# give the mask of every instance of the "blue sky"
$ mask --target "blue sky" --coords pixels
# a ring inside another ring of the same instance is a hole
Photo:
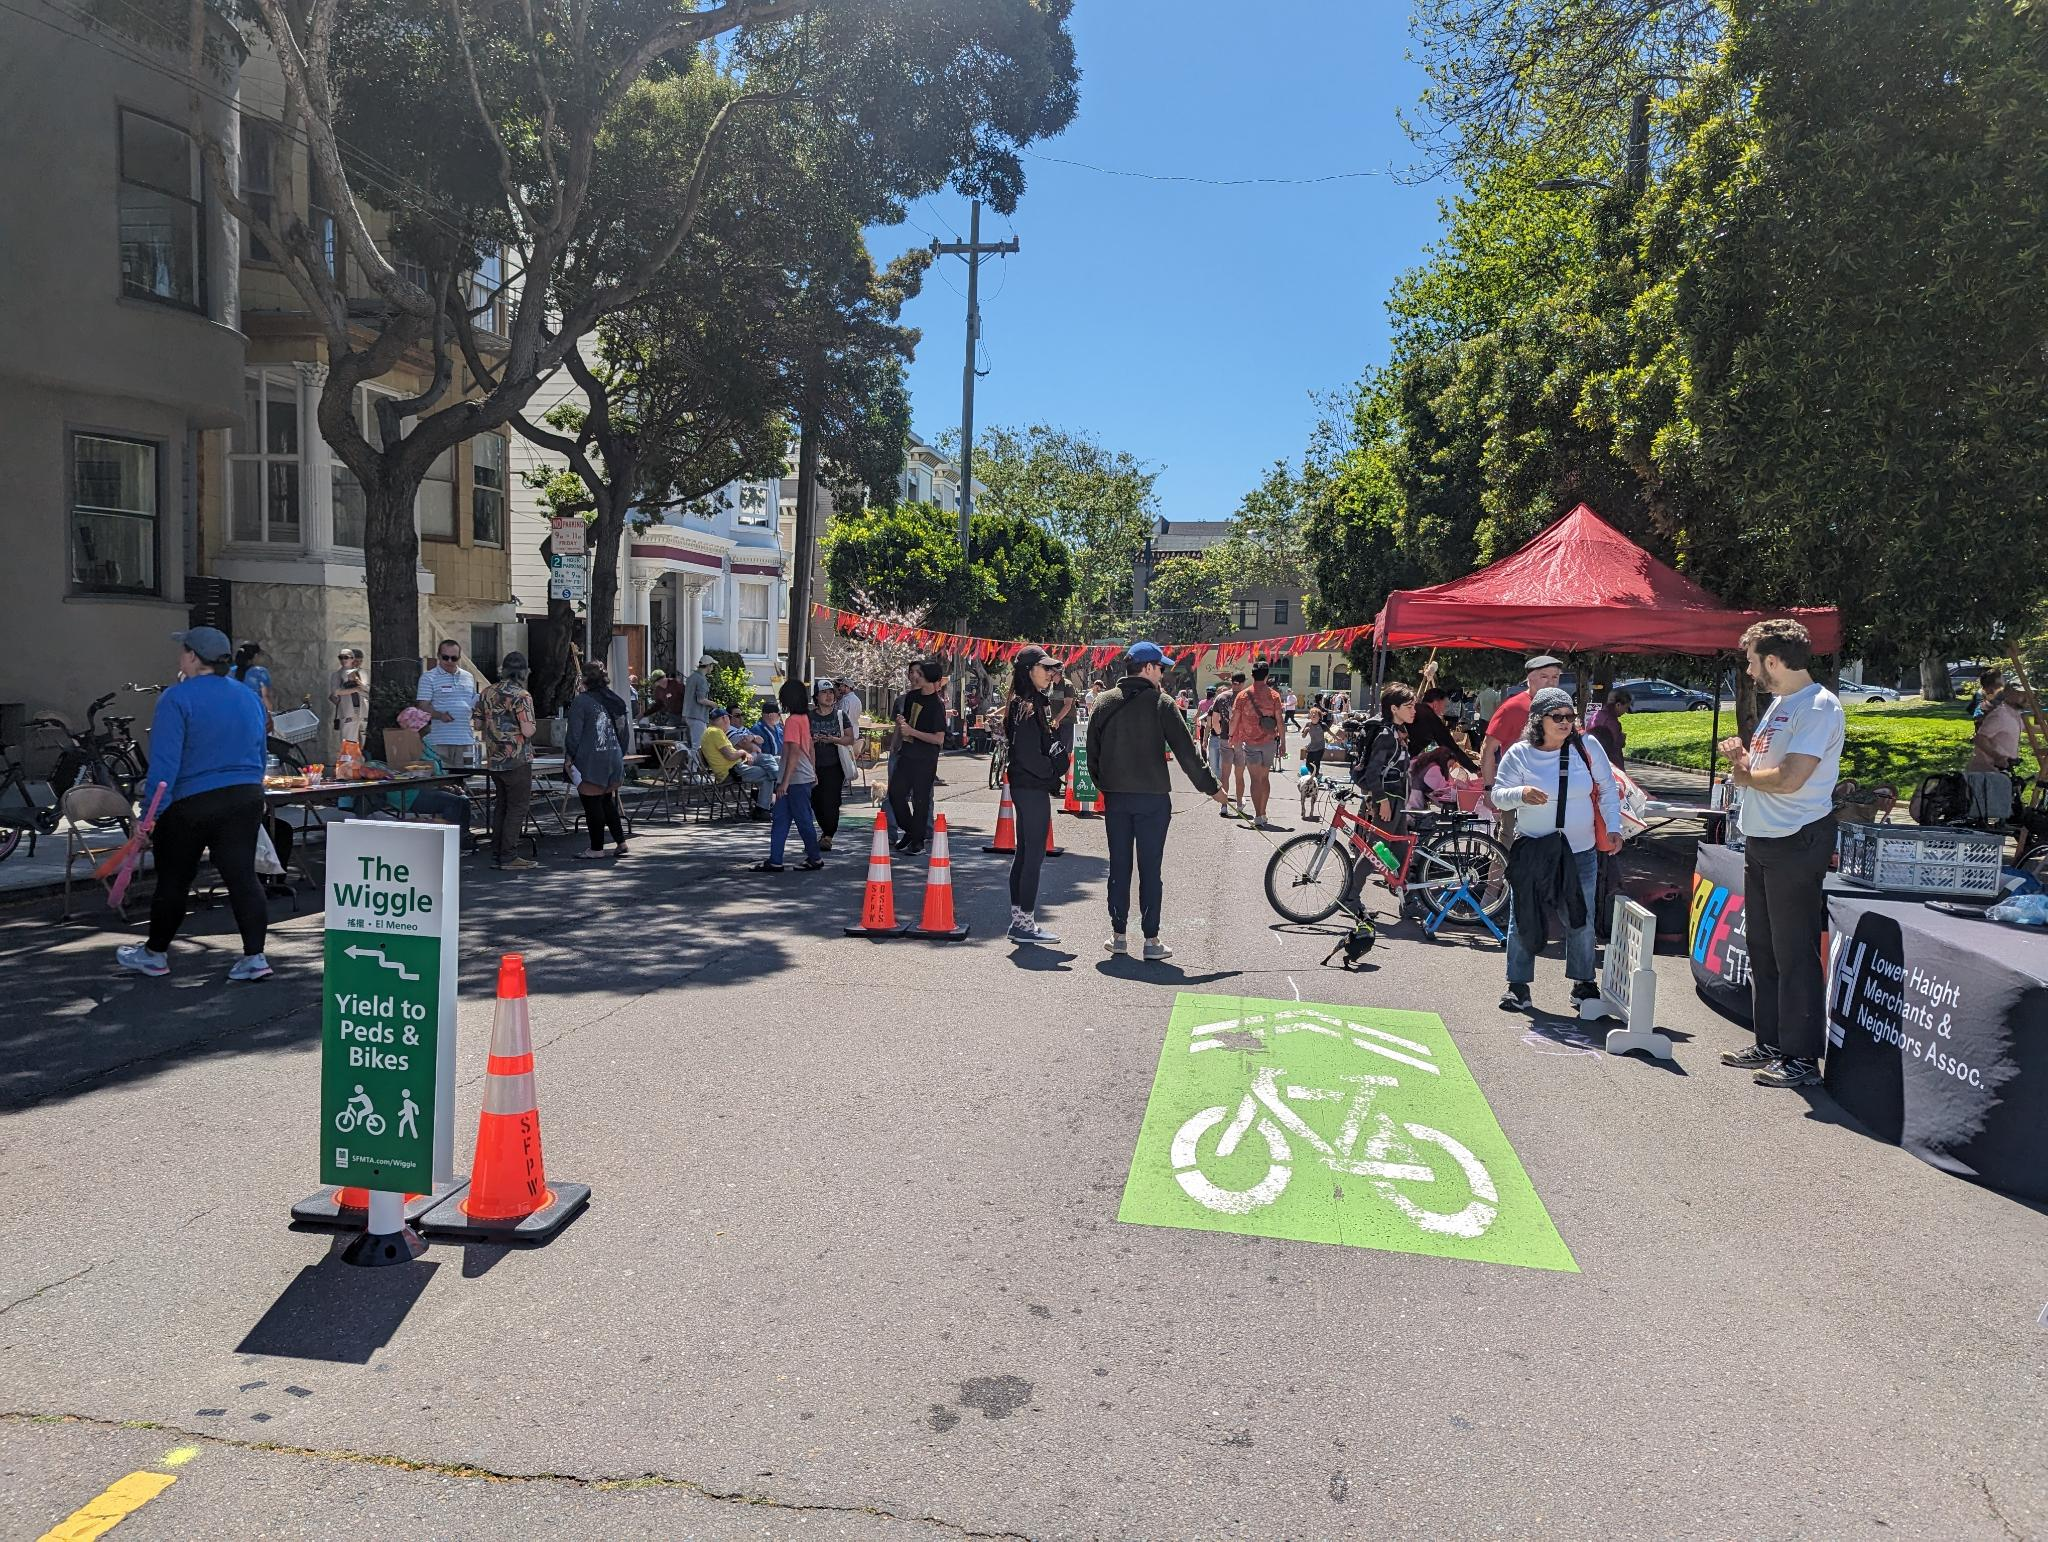
[[[983,263],[984,377],[977,386],[977,425],[1045,422],[1087,432],[1159,469],[1160,512],[1174,519],[1225,518],[1273,459],[1299,457],[1315,415],[1310,393],[1343,386],[1386,353],[1385,295],[1436,232],[1441,184],[1410,186],[1385,175],[1299,186],[1223,187],[1112,176],[1026,157],[1029,188],[1012,221],[984,211],[983,240],[1020,237],[1021,254]],[[1074,25],[1082,76],[1080,113],[1070,130],[1034,151],[1122,170],[1207,177],[1312,176],[1409,166],[1416,154],[1396,119],[1423,84],[1407,55],[1406,7],[1384,0],[1321,0],[1255,11],[1213,0],[1079,0]],[[905,316],[925,334],[910,374],[915,427],[926,439],[959,425],[965,261],[945,258]],[[914,204],[911,223],[870,233],[878,260],[932,239],[965,239],[967,201],[946,193]]]

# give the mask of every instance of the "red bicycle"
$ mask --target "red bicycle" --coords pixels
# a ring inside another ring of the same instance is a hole
[[[1498,936],[1509,902],[1506,849],[1481,829],[1478,815],[1462,813],[1410,814],[1407,829],[1384,827],[1350,804],[1360,796],[1357,787],[1323,784],[1335,797],[1330,822],[1322,832],[1298,835],[1278,845],[1265,873],[1265,893],[1276,912],[1292,922],[1313,925],[1344,909],[1361,914],[1365,880],[1376,874],[1405,914],[1417,917],[1432,935],[1446,920],[1481,924]]]

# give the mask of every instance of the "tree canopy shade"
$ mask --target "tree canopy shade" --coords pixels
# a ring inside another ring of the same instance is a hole
[[[1841,646],[1840,618],[1833,609],[1749,611],[1726,608],[1710,593],[1647,553],[1582,503],[1522,549],[1466,577],[1429,588],[1391,593],[1375,624],[1375,641],[1383,649],[1414,647],[1570,648],[1611,653],[1702,653],[1732,651],[1747,626],[1772,615],[1788,615],[1808,626],[1817,652],[1833,653]]]

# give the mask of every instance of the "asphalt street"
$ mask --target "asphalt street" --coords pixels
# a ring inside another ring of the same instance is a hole
[[[2031,1538],[2048,1528],[2048,1214],[1946,1175],[1865,1135],[1822,1094],[1762,1090],[1715,1060],[1745,1034],[1698,1003],[1679,955],[1658,958],[1660,1022],[1679,1041],[1676,1066],[1610,1056],[1566,1018],[1502,1015],[1500,949],[1392,926],[1360,974],[1319,966],[1331,938],[1278,924],[1259,890],[1268,844],[1184,790],[1167,857],[1167,965],[1106,956],[1102,825],[1060,817],[1041,912],[1064,947],[1008,948],[1004,859],[980,853],[996,812],[976,761],[947,761],[963,945],[853,941],[867,848],[857,809],[825,874],[749,875],[763,826],[652,828],[616,868],[571,862],[563,839],[526,875],[464,862],[458,1150],[467,1165],[501,951],[527,954],[549,1175],[593,1186],[591,1209],[544,1250],[437,1244],[409,1269],[353,1270],[285,1215],[316,1184],[320,916],[279,910],[269,983],[228,987],[223,916],[206,912],[161,982],[118,973],[109,932],[53,929],[43,910],[0,911],[0,1174],[0,1534],[35,1538],[132,1472],[174,1477],[117,1527],[118,1538],[319,1537],[408,1527],[432,1537],[1129,1537],[1550,1536]],[[1120,1222],[1117,1216],[1177,993],[1439,1013],[1578,1271]],[[1538,1005],[1564,1005],[1556,956],[1539,965]],[[898,908],[914,915],[923,875],[899,872]]]

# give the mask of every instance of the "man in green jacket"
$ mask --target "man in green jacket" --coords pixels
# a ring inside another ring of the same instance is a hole
[[[1113,954],[1128,953],[1127,926],[1134,855],[1138,878],[1144,959],[1153,962],[1171,957],[1171,950],[1159,938],[1163,894],[1162,861],[1172,811],[1166,755],[1169,748],[1195,786],[1221,805],[1227,797],[1195,751],[1184,716],[1160,688],[1166,662],[1164,652],[1151,641],[1139,641],[1128,650],[1121,684],[1098,694],[1092,701],[1086,743],[1091,777],[1105,795],[1109,854],[1108,905],[1113,933],[1104,946]]]

